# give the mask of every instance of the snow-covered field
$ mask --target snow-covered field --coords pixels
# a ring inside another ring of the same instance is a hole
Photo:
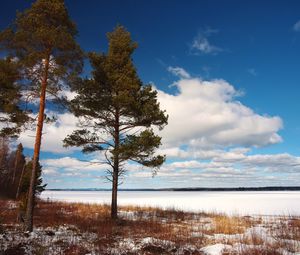
[[[244,215],[248,214],[275,215],[300,215],[300,191],[280,191],[276,192],[272,191],[256,192],[250,192],[246,191],[242,192],[180,192],[158,191],[120,191],[118,194],[118,201],[120,205],[130,205],[147,206],[167,208],[173,208],[188,211],[195,211],[220,212],[228,214],[237,214]],[[111,192],[105,191],[44,191],[41,196],[44,199],[72,202],[97,203],[105,203],[109,204],[111,199]]]

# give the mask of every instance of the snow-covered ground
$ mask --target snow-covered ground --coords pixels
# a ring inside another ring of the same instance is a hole
[[[118,201],[120,205],[130,205],[147,206],[178,209],[186,211],[195,211],[220,212],[228,214],[235,214],[244,215],[248,214],[253,215],[257,214],[264,215],[300,215],[300,191],[275,191],[251,192],[247,191],[241,192],[180,192],[158,191],[120,191],[118,194]],[[109,204],[111,200],[111,192],[105,191],[44,191],[41,196],[44,199],[72,202],[97,203],[105,203]]]

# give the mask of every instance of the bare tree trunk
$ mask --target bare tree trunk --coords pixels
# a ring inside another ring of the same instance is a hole
[[[17,167],[18,165],[21,152],[19,149],[19,146],[16,152],[14,168],[13,176],[12,181],[12,185],[14,186],[16,175]]]
[[[20,190],[23,177],[26,165],[26,162],[25,162],[23,167],[22,170],[18,186],[16,195],[16,199],[18,199],[20,194]]]
[[[26,215],[25,224],[26,230],[32,232],[33,228],[33,216],[34,206],[35,190],[37,166],[39,159],[41,143],[43,125],[44,121],[44,115],[46,96],[46,91],[48,80],[48,72],[49,68],[50,54],[48,54],[46,60],[45,58],[45,63],[44,72],[41,84],[40,104],[39,111],[36,133],[34,151],[33,160],[33,164],[30,182],[30,186],[28,194],[27,206],[26,211]]]
[[[1,143],[0,160],[0,171],[4,171],[3,172],[6,170],[5,167],[5,160],[7,159],[5,159],[8,153],[7,139],[3,137],[1,137]]]

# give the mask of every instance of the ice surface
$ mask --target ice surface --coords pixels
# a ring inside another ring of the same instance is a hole
[[[300,215],[300,191],[266,191],[254,192],[250,191],[238,192],[200,192],[188,191],[184,192],[166,191],[119,191],[118,196],[118,201],[119,205],[128,205],[151,206],[166,208],[171,208],[189,211],[195,211],[220,212],[229,214],[252,215],[256,214],[267,215]],[[72,202],[97,203],[105,203],[109,204],[111,200],[111,192],[107,191],[44,191],[41,196],[44,199]]]

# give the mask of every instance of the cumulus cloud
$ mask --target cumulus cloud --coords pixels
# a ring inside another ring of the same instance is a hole
[[[246,106],[236,99],[241,93],[235,89],[232,85],[223,80],[217,80],[205,81],[198,78],[192,78],[188,79],[180,79],[176,84],[178,89],[178,93],[174,95],[158,90],[158,96],[162,109],[165,109],[169,115],[169,123],[162,132],[163,142],[169,148],[185,145],[197,148],[199,150],[204,148],[208,149],[217,146],[241,146],[248,147],[255,146],[259,147],[276,143],[281,142],[281,138],[278,132],[283,127],[282,120],[277,116],[269,116],[257,114],[253,110]],[[173,149],[172,154],[181,152]]]
[[[61,114],[55,114],[58,120],[54,123],[45,123],[43,128],[42,145],[41,151],[44,151],[58,153],[70,153],[75,149],[67,148],[63,148],[63,144],[62,140],[76,128],[77,118],[73,114],[69,113],[63,113]],[[23,145],[25,147],[30,148],[34,148],[35,134],[35,130],[28,130],[20,134],[19,140]],[[51,116],[51,111],[50,114]]]
[[[293,30],[297,32],[300,32],[300,20],[296,22],[293,26]]]

